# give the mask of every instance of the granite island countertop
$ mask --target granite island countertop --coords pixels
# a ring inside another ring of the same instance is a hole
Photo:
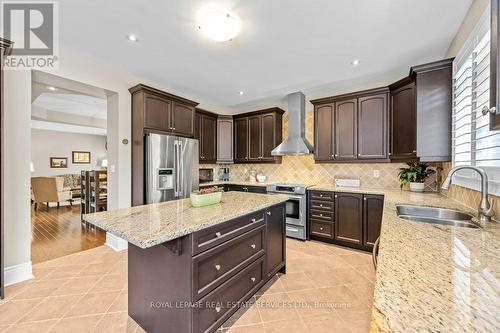
[[[151,247],[227,221],[286,201],[289,197],[285,195],[271,195],[242,192],[224,192],[221,203],[203,207],[192,207],[189,199],[184,199],[120,209],[84,215],[84,220],[143,249]]]
[[[339,187],[326,185],[308,188],[314,190],[374,194],[384,195],[384,206],[372,315],[370,332],[500,332],[500,224],[494,222],[488,223],[481,229],[474,229],[431,224],[400,219],[396,213],[396,204],[412,204],[452,208],[467,211],[475,214],[476,212],[458,202],[436,193],[414,193],[406,191],[380,189]]]

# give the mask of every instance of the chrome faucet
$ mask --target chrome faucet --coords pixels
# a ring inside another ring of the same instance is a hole
[[[450,170],[447,177],[444,181],[441,187],[443,189],[448,189],[452,179],[453,174],[457,171],[464,169],[468,169],[476,171],[481,177],[481,192],[482,198],[478,209],[478,213],[480,222],[489,222],[493,216],[494,212],[489,202],[488,195],[488,179],[487,175],[485,171],[479,168],[471,166],[456,166]]]

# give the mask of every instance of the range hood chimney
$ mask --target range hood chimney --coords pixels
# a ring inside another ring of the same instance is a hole
[[[288,137],[270,153],[274,156],[297,155],[313,154],[313,147],[305,137],[305,95],[301,92],[295,92],[287,96],[288,102]]]

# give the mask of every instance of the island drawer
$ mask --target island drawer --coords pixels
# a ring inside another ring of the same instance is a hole
[[[263,225],[246,233],[238,236],[218,246],[204,252],[194,257],[192,261],[193,273],[193,299],[196,301],[207,294],[243,268],[265,253],[264,247],[265,245],[265,226]]]
[[[244,302],[252,296],[262,284],[264,277],[264,257],[262,256],[254,262],[218,288],[199,301],[193,311],[193,332],[202,333],[215,332],[240,306],[239,302]]]
[[[333,212],[334,210],[334,202],[323,201],[315,200],[311,200],[310,203],[310,209],[321,210],[325,211],[329,211]]]
[[[258,226],[265,225],[265,210],[261,210],[229,221],[224,223],[195,232],[192,235],[192,247],[193,255],[195,255],[221,244]]]
[[[323,237],[329,238],[333,238],[334,224],[332,223],[326,223],[319,221],[313,220],[312,219],[310,223],[311,229],[311,234]]]
[[[334,201],[334,194],[333,192],[321,191],[309,191],[309,197],[312,199],[314,199],[322,201]]]
[[[317,219],[319,220],[323,220],[326,222],[333,222],[334,220],[334,213],[332,212],[320,211],[312,209],[309,212],[310,219],[311,218]]]

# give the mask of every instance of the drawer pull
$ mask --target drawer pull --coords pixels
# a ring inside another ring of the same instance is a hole
[[[268,216],[271,216],[271,212],[269,210],[267,213]]]
[[[252,222],[256,222],[256,219],[254,218],[251,219]]]
[[[320,197],[323,197],[322,193],[321,195],[320,193]]]
[[[323,214],[320,214],[320,217],[323,217]]]
[[[255,277],[252,277],[251,280],[253,283],[257,280],[256,279]]]
[[[218,305],[215,307],[215,310],[218,314],[221,310],[221,307],[222,306]]]
[[[217,232],[215,233],[216,237],[219,237],[217,238],[221,237],[221,232]]]
[[[221,268],[221,265],[217,264],[216,263],[215,267],[218,272]]]
[[[320,207],[323,207],[323,204],[320,204]]]
[[[250,246],[253,250],[254,248],[255,250],[256,246],[255,244],[251,244]]]

